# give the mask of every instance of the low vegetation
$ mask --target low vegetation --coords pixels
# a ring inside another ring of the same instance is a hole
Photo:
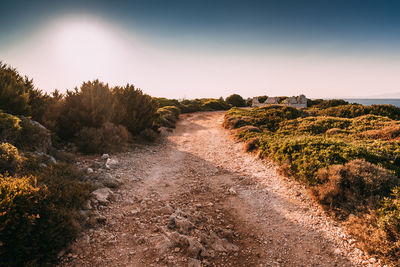
[[[387,105],[366,106],[350,104],[341,100],[313,101],[311,107],[301,110],[283,106],[270,106],[248,109],[231,108],[225,116],[224,127],[231,129],[235,129],[234,133],[237,138],[245,143],[244,150],[249,151],[257,150],[260,157],[268,158],[278,163],[281,172],[308,185],[316,199],[327,211],[347,225],[349,229],[361,242],[361,246],[371,254],[376,255],[390,262],[396,262],[400,255],[400,207],[399,203],[400,167],[400,142],[399,138],[400,128],[400,108]]]
[[[190,113],[202,111],[228,110],[231,107],[222,97],[218,99],[211,98],[207,98],[188,100],[187,99],[181,100],[161,98],[154,98],[160,108],[173,106],[179,109],[181,113]]]
[[[232,95],[228,100],[211,98],[178,101],[164,98],[153,98],[132,85],[110,87],[109,85],[98,80],[84,82],[81,86],[62,94],[57,90],[50,94],[44,93],[39,89],[35,88],[32,80],[19,74],[17,70],[0,62],[0,257],[2,266],[35,266],[48,264],[57,253],[76,237],[82,226],[81,215],[77,212],[88,199],[92,190],[90,185],[82,182],[84,175],[74,165],[75,154],[68,154],[57,149],[69,150],[73,153],[78,151],[86,154],[111,152],[123,150],[136,140],[153,141],[157,138],[160,127],[174,128],[180,114],[201,111],[226,110],[236,105],[243,106],[243,99],[237,95]]]
[[[44,159],[33,154],[20,152],[16,147],[8,143],[0,143],[0,165],[1,169],[0,180],[0,257],[4,266],[41,265],[55,257],[58,251],[64,247],[75,238],[80,229],[79,216],[77,211],[89,197],[91,186],[80,181],[82,174],[72,165],[60,162],[46,165]]]
[[[157,104],[151,97],[129,84],[124,87],[111,87],[97,80],[85,82],[79,87],[62,95],[57,91],[50,95],[34,88],[32,80],[22,76],[14,69],[1,63],[0,68],[0,257],[2,266],[40,266],[51,262],[62,249],[77,236],[83,224],[82,218],[78,211],[89,198],[92,187],[81,180],[85,175],[74,166],[74,154],[68,157],[66,152],[57,151],[54,147],[63,148],[77,147],[83,153],[101,153],[121,150],[133,140],[133,136],[141,136],[146,139],[155,139],[156,120],[158,119]]]

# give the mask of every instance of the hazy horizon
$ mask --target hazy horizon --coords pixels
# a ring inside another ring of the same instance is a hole
[[[152,96],[176,98],[216,97],[238,93],[245,97],[261,95],[275,96],[304,94],[311,98],[373,98],[380,95],[384,98],[400,98],[400,51],[399,18],[400,4],[395,1],[319,1],[315,0],[301,1],[130,1],[69,1],[61,4],[50,1],[18,1],[4,1],[0,15],[0,61],[16,68],[22,74],[34,79],[35,86],[45,91],[72,89],[87,80],[98,79],[111,85],[133,84]]]

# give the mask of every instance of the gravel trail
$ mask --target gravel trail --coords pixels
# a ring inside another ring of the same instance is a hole
[[[221,127],[224,112],[204,112],[181,116],[174,132],[165,132],[156,144],[139,148],[130,152],[111,155],[119,163],[109,170],[94,170],[99,173],[106,172],[122,185],[114,189],[110,202],[105,205],[93,206],[92,212],[101,218],[101,224],[83,234],[61,258],[59,266],[362,266],[375,266],[379,264],[367,261],[362,251],[356,248],[357,242],[350,237],[333,221],[325,216],[313,202],[304,186],[277,174],[275,164],[257,159],[254,155],[243,152],[242,144],[234,142],[228,131]]]

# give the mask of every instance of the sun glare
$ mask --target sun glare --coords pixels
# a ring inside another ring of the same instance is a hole
[[[107,31],[107,28],[97,22],[81,20],[69,21],[57,25],[52,43],[55,54],[61,62],[69,66],[73,66],[80,70],[87,70],[94,69],[98,70],[102,66],[106,66],[112,59],[118,49],[115,38],[111,32]]]

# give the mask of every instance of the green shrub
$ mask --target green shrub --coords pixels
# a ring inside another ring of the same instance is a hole
[[[10,174],[14,174],[17,170],[19,170],[23,161],[23,159],[19,154],[18,149],[12,145],[8,143],[0,143],[0,173],[3,174],[7,172]]]
[[[29,96],[28,87],[33,87],[32,83],[27,77],[23,77],[18,73],[16,69],[10,67],[0,61],[0,109],[8,113],[16,115],[28,115],[30,111],[29,100]]]
[[[170,99],[159,97],[158,98],[154,97],[153,96],[153,100],[157,103],[158,103],[158,107],[160,108],[168,106],[174,106],[179,107],[180,105],[179,101],[175,99]]]
[[[237,94],[232,94],[226,98],[226,103],[230,104],[231,106],[238,107],[242,107],[246,106],[245,100],[239,95]]]
[[[79,230],[76,210],[88,199],[90,192],[90,187],[77,181],[77,177],[81,175],[71,165],[56,164],[33,176],[0,176],[0,238],[1,242],[0,251],[0,258],[5,266],[43,265],[45,261],[55,256],[59,250],[63,248],[76,237]]]
[[[400,169],[400,133],[399,108],[385,105],[365,106],[347,104],[343,101],[322,101],[315,101],[313,107],[302,110],[288,109],[278,106],[269,106],[260,108],[244,109],[233,108],[226,113],[223,126],[227,128],[236,129],[234,133],[237,138],[245,143],[244,148],[247,152],[258,148],[260,157],[266,157],[277,163],[284,174],[295,178],[311,187],[317,199],[337,218],[345,220],[349,231],[360,241],[360,245],[370,254],[379,256],[388,261],[397,264],[400,254],[399,213],[399,189],[394,190],[392,196],[388,197],[392,188],[399,185]],[[380,208],[381,199],[385,200]],[[348,216],[351,212],[355,216]],[[251,129],[260,129],[260,132]]]
[[[54,133],[58,133],[60,131],[59,127],[60,122],[60,116],[64,111],[66,107],[65,106],[65,102],[64,95],[62,94],[57,90],[55,90],[52,94],[47,97],[46,107],[41,116],[36,120],[39,122],[48,129],[54,132]]]
[[[159,108],[156,113],[158,117],[155,122],[155,126],[159,127],[175,128],[175,125],[179,117],[180,111],[180,109],[174,106],[164,106],[166,107]]]
[[[320,109],[324,109],[328,108],[333,107],[344,105],[348,105],[350,103],[346,101],[341,99],[330,99],[332,100],[314,99],[316,100],[307,99],[307,106],[310,107],[316,107]]]
[[[133,85],[129,85],[129,84],[124,87],[116,87],[113,89],[113,93],[116,98],[117,104],[117,112],[116,119],[113,119],[115,123],[123,125],[127,128],[130,133],[134,135],[139,133],[144,129],[152,127],[154,122],[156,118],[157,104],[150,96],[143,93],[141,89],[136,89]]]
[[[21,120],[17,117],[13,115],[5,113],[0,110],[0,142],[5,142],[14,143],[19,139],[21,130],[22,128],[20,124]]]
[[[378,222],[380,227],[387,233],[389,238],[392,242],[396,242],[400,241],[400,187],[394,187],[390,197],[385,197],[379,210],[379,218]]]
[[[106,122],[112,121],[114,114],[114,100],[108,85],[96,80],[83,83],[79,90],[75,87],[75,91],[67,91],[63,104],[62,110],[58,119],[58,126],[57,124],[58,135],[65,140],[72,140],[84,127],[91,128],[99,128]]]
[[[339,165],[331,166],[325,169],[321,169],[318,173],[319,179],[323,184],[314,188],[314,192],[321,203],[332,208],[339,208],[349,213],[358,210],[365,211],[369,208],[376,209],[380,201],[384,196],[388,196],[391,189],[399,183],[398,179],[394,174],[383,168],[362,160],[353,160],[343,165]]]
[[[299,118],[292,120],[287,120],[282,122],[280,126],[279,132],[290,134],[297,133],[301,133],[320,134],[324,133],[328,130],[334,128],[344,129],[348,128],[351,124],[353,120],[343,118],[327,117],[309,117],[305,118]]]
[[[248,110],[244,109],[233,108],[226,113],[225,118],[224,127],[229,128],[237,128],[246,125],[263,126],[264,129],[268,129],[270,131],[276,131],[279,127],[281,122],[287,120],[298,118],[302,115],[301,111],[291,107],[284,106],[270,105],[272,106],[259,107],[253,108]]]
[[[246,141],[245,146],[244,144],[244,149],[247,153],[248,152],[252,151],[258,148],[260,142],[260,138],[258,137],[254,137]]]
[[[190,113],[202,111],[226,110],[231,107],[226,103],[222,97],[218,99],[210,98],[195,99],[189,100],[187,99],[180,101],[174,99],[158,98],[154,98],[157,103],[158,101],[158,106],[161,108],[168,106],[174,106],[178,108],[183,113]]]
[[[352,119],[352,123],[351,128],[358,132],[366,131],[369,130],[380,129],[385,126],[393,123],[394,121],[391,119],[387,117],[380,116],[374,115],[368,114],[370,115],[363,115]]]
[[[47,188],[42,186],[37,186],[36,181],[34,177],[12,177],[0,175],[0,238],[1,242],[0,251],[0,257],[2,260],[2,264],[13,266],[21,265],[25,262],[31,261],[38,255],[34,255],[35,251],[36,241],[31,239],[31,235],[34,231],[40,217],[40,207],[47,194]]]
[[[20,135],[17,141],[16,140],[16,145],[21,149],[25,151],[34,151],[47,152],[47,150],[51,148],[52,144],[50,131],[45,128],[44,126],[37,122],[32,120],[25,117],[21,117],[21,123],[20,121],[21,128]]]
[[[165,106],[165,107],[158,110],[166,110],[172,113],[174,117],[175,116],[177,118],[179,117],[180,113],[181,113],[179,108],[175,106]]]
[[[236,129],[234,133],[235,133],[235,137],[240,140],[242,140],[246,142],[249,140],[247,139],[255,138],[253,137],[260,135],[258,134],[262,132],[262,130],[257,127],[249,125],[247,125]]]
[[[400,120],[400,108],[396,107],[392,105],[379,105],[365,106],[358,104],[353,104],[349,105],[344,105],[318,110],[317,113],[318,115],[338,117],[349,118],[353,118],[368,114],[387,117],[394,120]]]
[[[287,174],[293,176],[303,182],[310,184],[317,184],[321,182],[315,175],[318,170],[334,164],[342,164],[355,157],[356,153],[352,148],[345,144],[345,143],[318,137],[302,137],[300,138],[283,138],[261,139],[260,144],[261,156],[270,158],[282,166]]]
[[[193,99],[195,100],[184,100],[180,102],[180,104],[179,108],[180,108],[182,113],[191,113],[195,112],[202,111],[201,107],[202,103],[201,100],[197,99]]]
[[[209,99],[202,103],[201,108],[202,110],[209,111],[222,110],[226,110],[230,108],[228,104],[224,101],[220,99],[221,100],[213,99]]]
[[[102,153],[116,151],[121,151],[126,145],[129,139],[129,134],[125,127],[121,125],[117,126],[109,122],[105,122],[100,128],[92,128],[84,127],[79,133],[75,141],[81,152],[92,154],[93,153]]]
[[[157,136],[158,136],[156,132],[152,129],[147,129],[143,130],[140,134],[140,138],[141,136],[144,140],[148,141],[152,141],[151,142],[155,140],[156,140]]]

